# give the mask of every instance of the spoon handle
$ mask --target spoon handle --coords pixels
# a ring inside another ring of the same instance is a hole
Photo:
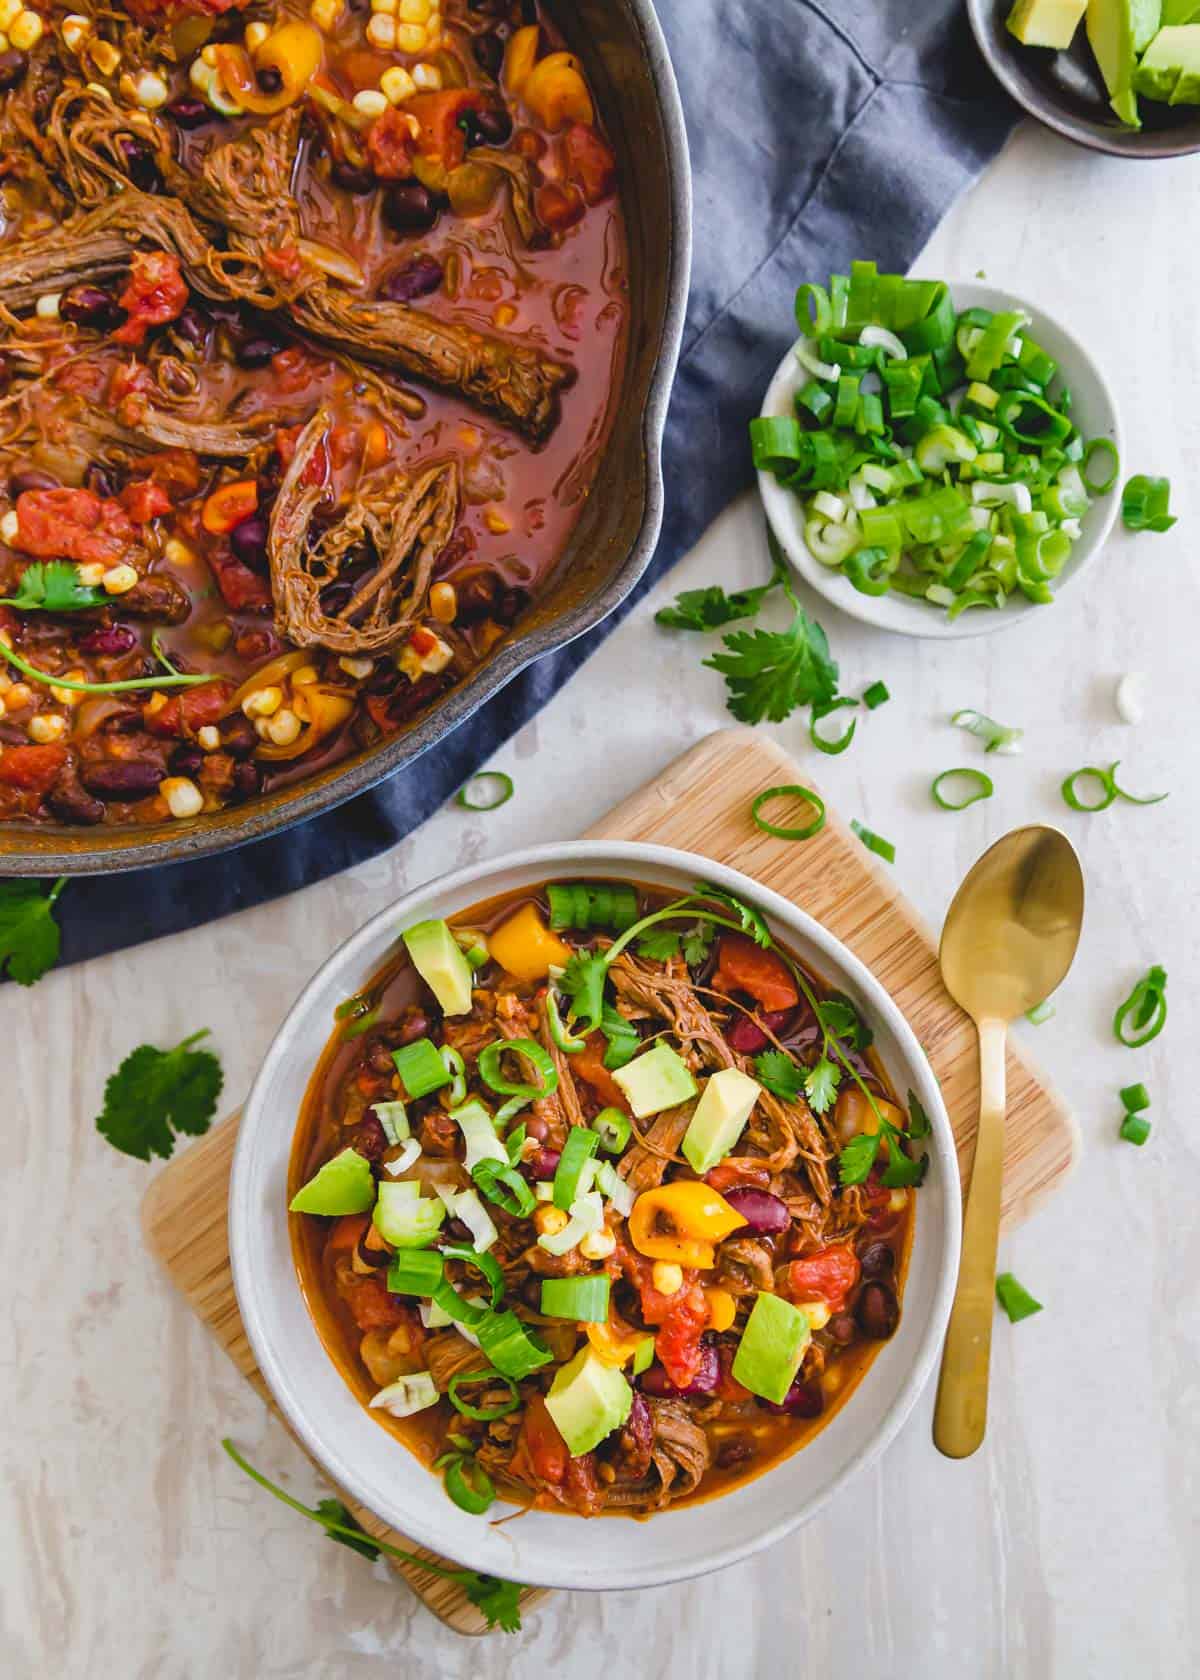
[[[1007,1023],[990,1018],[979,1023],[981,1087],[980,1116],[964,1224],[959,1277],[944,1349],[933,1423],[934,1444],[948,1458],[968,1457],[982,1444],[986,1426],[991,1332],[995,1308],[994,1288],[1001,1192],[1006,1093],[1005,1062]]]

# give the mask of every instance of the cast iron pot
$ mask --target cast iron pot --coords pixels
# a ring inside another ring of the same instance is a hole
[[[634,588],[654,551],[662,521],[661,441],[683,327],[691,254],[691,187],[686,135],[677,86],[651,0],[579,0],[553,9],[570,46],[581,57],[617,155],[629,251],[630,312],[627,355],[622,381],[611,397],[611,431],[591,494],[547,591],[484,663],[413,723],[386,742],[243,806],[180,823],[83,830],[59,826],[0,825],[0,876],[48,876],[108,873],[214,855],[322,814],[393,775],[460,726],[531,661],[558,650],[605,619]]]

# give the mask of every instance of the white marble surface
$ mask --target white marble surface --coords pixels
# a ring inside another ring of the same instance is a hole
[[[990,1438],[974,1460],[952,1465],[932,1449],[928,1395],[884,1462],[793,1540],[719,1578],[642,1595],[557,1595],[516,1638],[466,1642],[446,1632],[413,1598],[241,1480],[217,1447],[226,1432],[305,1497],[318,1487],[308,1465],[160,1278],[141,1246],[137,1212],[149,1171],[109,1151],[91,1129],[106,1073],[140,1040],[167,1045],[207,1023],[224,1060],[230,1101],[239,1098],[294,992],[330,947],[400,889],[451,864],[536,839],[570,836],[724,718],[720,679],[699,667],[705,644],[655,631],[652,599],[496,762],[516,777],[518,797],[488,819],[447,810],[392,854],[276,905],[50,978],[29,995],[4,988],[2,1017],[10,1067],[2,1173],[0,1671],[16,1680],[264,1680],[393,1672],[412,1680],[515,1680],[552,1669],[570,1680],[644,1672],[698,1679],[819,1673],[831,1680],[1173,1679],[1196,1670],[1200,1370],[1196,1029],[1187,980],[1199,933],[1193,865],[1200,809],[1194,744],[1197,514],[1190,481],[1200,459],[1198,296],[1200,158],[1144,166],[1093,157],[1028,127],[938,232],[921,266],[1008,284],[1074,321],[1112,370],[1131,443],[1129,468],[1172,474],[1181,524],[1167,537],[1115,538],[1089,586],[1018,633],[949,646],[906,642],[821,612],[851,691],[883,676],[895,700],[863,725],[852,751],[814,767],[836,803],[898,841],[898,879],[934,923],[964,869],[989,839],[1020,820],[1060,819],[1082,849],[1091,901],[1079,963],[1052,1024],[1026,1032],[1077,1110],[1086,1149],[1080,1171],[1061,1196],[1004,1245],[1003,1259],[1048,1306],[1018,1328],[996,1324]],[[943,718],[964,704],[1029,727],[1027,755],[996,766],[997,798],[958,818],[933,811],[925,791],[933,773],[972,754]],[[671,580],[671,587],[760,579],[766,554],[750,503],[731,510]],[[1119,757],[1135,790],[1172,789],[1167,804],[1085,818],[1064,812],[1056,788],[1066,770]],[[1107,1027],[1116,1001],[1152,960],[1172,973],[1172,1025],[1146,1054],[1118,1049]],[[1142,1152],[1116,1142],[1116,1088],[1137,1077],[1152,1087],[1155,1134]],[[1152,709],[1136,730],[1116,721],[1112,687],[1128,669],[1149,675]],[[794,720],[777,734],[804,757],[804,725]]]

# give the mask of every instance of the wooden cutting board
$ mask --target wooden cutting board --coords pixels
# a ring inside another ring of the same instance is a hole
[[[591,836],[675,845],[741,869],[813,915],[866,963],[900,1006],[931,1059],[950,1114],[965,1183],[974,1139],[979,1090],[974,1027],[941,986],[934,939],[899,891],[891,870],[877,862],[832,810],[823,831],[803,845],[777,841],[754,827],[748,813],[753,796],[769,786],[805,781],[783,749],[747,730],[725,730],[704,739],[588,831]],[[226,1228],[227,1189],[238,1117],[233,1115],[160,1172],[143,1201],[145,1241],[190,1305],[268,1404],[273,1404],[243,1331],[233,1289]],[[1010,1049],[1003,1210],[1005,1226],[1023,1220],[1070,1172],[1078,1149],[1078,1130],[1063,1103],[1017,1051]],[[484,1620],[455,1585],[410,1566],[396,1566],[430,1609],[457,1632],[484,1632]],[[402,1547],[422,1551],[353,1501],[347,1501],[368,1532]],[[544,1590],[528,1589],[521,1598],[524,1611],[546,1597]]]

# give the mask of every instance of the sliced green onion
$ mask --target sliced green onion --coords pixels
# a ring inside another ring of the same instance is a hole
[[[1135,532],[1148,530],[1159,533],[1169,530],[1177,521],[1169,513],[1170,480],[1166,478],[1135,475],[1126,484],[1122,493],[1121,513],[1123,522],[1128,529]]]
[[[462,1055],[451,1045],[442,1045],[439,1050],[440,1057],[452,1083],[447,1098],[451,1107],[458,1107],[466,1100],[467,1086],[465,1065]]]
[[[1154,964],[1136,984],[1114,1015],[1113,1030],[1117,1040],[1128,1048],[1139,1048],[1157,1037],[1162,1031],[1167,1019],[1167,1003],[1165,995],[1167,979],[1165,970]]]
[[[819,338],[828,332],[833,324],[833,314],[829,295],[822,286],[807,282],[797,290],[795,302],[795,316],[801,331],[809,338]]]
[[[1011,1273],[997,1274],[995,1288],[997,1300],[1012,1322],[1016,1323],[1042,1310],[1043,1306],[1021,1285]]]
[[[751,805],[751,818],[755,825],[764,832],[776,838],[791,841],[802,841],[812,837],[822,829],[826,820],[826,808],[823,799],[811,789],[799,784],[789,784],[769,788],[757,796]],[[781,798],[794,798],[811,806],[817,815],[806,825],[797,827],[786,827],[771,823],[760,815],[762,808],[771,801]]]
[[[553,1353],[536,1334],[527,1329],[510,1309],[500,1313],[489,1314],[476,1328],[480,1346],[496,1370],[518,1382],[553,1360]]]
[[[547,1023],[552,1041],[560,1051],[568,1055],[581,1053],[586,1047],[586,1039],[572,1036],[567,1031],[562,1021],[556,988],[552,983],[547,989],[545,1001]]]
[[[498,1307],[503,1296],[505,1286],[503,1273],[494,1255],[463,1245],[444,1245],[441,1251],[442,1259],[458,1259],[479,1270],[487,1281],[491,1292],[491,1305],[493,1309]],[[461,1194],[470,1195],[474,1192],[463,1192]]]
[[[837,755],[847,749],[853,740],[857,725],[857,719],[851,721],[848,729],[838,737],[831,739],[824,738],[818,732],[818,723],[836,710],[857,706],[857,701],[848,697],[841,697],[830,701],[813,703],[809,731],[810,742],[820,751],[828,755]]]
[[[1130,1113],[1139,1112],[1150,1107],[1151,1101],[1149,1094],[1144,1084],[1138,1083],[1122,1088],[1119,1093],[1119,1098],[1126,1111]]]
[[[1139,1147],[1145,1144],[1151,1133],[1151,1123],[1138,1113],[1126,1113],[1119,1129],[1119,1137]]]
[[[446,1389],[446,1396],[459,1414],[476,1421],[490,1422],[506,1416],[519,1409],[522,1403],[518,1388],[513,1379],[495,1369],[476,1371],[460,1371],[450,1379]],[[461,1388],[478,1384],[491,1386],[504,1385],[510,1392],[507,1400],[488,1406],[477,1406],[459,1397]]]
[[[513,1168],[497,1161],[485,1159],[475,1163],[471,1176],[482,1194],[496,1205],[517,1217],[528,1217],[536,1205],[533,1193],[524,1177]]]
[[[1083,813],[1094,813],[1108,809],[1118,798],[1137,805],[1146,805],[1162,802],[1170,795],[1140,797],[1129,794],[1116,783],[1114,774],[1120,761],[1115,761],[1109,767],[1085,766],[1073,772],[1061,784],[1062,797],[1070,809]],[[1100,798],[1090,802],[1081,798],[1076,784],[1085,779],[1099,784]]]
[[[564,884],[552,884],[547,889],[550,927],[555,930],[570,929],[585,931],[594,928],[623,932],[637,920],[639,912],[636,890],[624,884],[573,882]]]
[[[380,1010],[375,1008],[356,1018],[343,1029],[342,1036],[344,1040],[352,1040],[365,1035],[378,1022]]]
[[[632,1374],[636,1376],[642,1374],[653,1362],[655,1354],[655,1342],[653,1336],[647,1336],[638,1346],[634,1353],[631,1368]]]
[[[858,592],[877,597],[885,595],[891,586],[893,577],[899,564],[899,555],[889,555],[884,548],[877,546],[863,546],[846,557],[843,564],[843,570],[847,578]]]
[[[598,1134],[601,1148],[611,1154],[620,1154],[626,1146],[632,1134],[631,1119],[617,1106],[609,1106],[602,1109],[591,1122],[591,1129]]]
[[[610,1288],[610,1279],[606,1273],[572,1277],[544,1279],[541,1286],[540,1310],[545,1316],[573,1320],[580,1323],[604,1323],[608,1321]]]
[[[865,690],[862,696],[862,703],[870,710],[874,710],[891,699],[890,692],[883,681],[876,681]]]
[[[1115,445],[1107,438],[1095,438],[1085,446],[1080,463],[1080,472],[1088,491],[1094,495],[1103,495],[1112,489],[1116,482],[1120,471],[1120,457]],[[1110,470],[1102,480],[1092,477],[1089,470],[1092,461],[1098,454],[1104,454],[1107,458]]]
[[[370,1011],[372,1006],[370,1000],[362,993],[351,996],[345,999],[336,1006],[334,1013],[335,1020],[341,1021],[350,1017],[358,1017]]]
[[[405,1103],[397,1100],[372,1103],[371,1109],[380,1122],[389,1145],[396,1146],[407,1140],[412,1136]]]
[[[590,1163],[599,1146],[600,1136],[588,1127],[574,1126],[569,1129],[553,1179],[553,1203],[564,1212],[570,1212],[572,1204],[587,1186],[582,1181],[586,1173],[590,1182]]]
[[[394,1294],[432,1298],[444,1278],[444,1264],[442,1255],[433,1249],[399,1249],[394,1253],[387,1274],[387,1290]]]
[[[416,1100],[452,1083],[454,1076],[447,1067],[438,1049],[430,1039],[423,1037],[392,1052],[393,1063],[410,1099]]]
[[[990,777],[980,770],[969,767],[951,768],[939,774],[931,784],[931,794],[934,801],[941,809],[955,812],[963,810],[976,803],[991,797],[994,792],[994,785]],[[947,797],[944,788],[947,783],[965,795],[956,801],[953,797]]]
[[[456,803],[461,807],[473,812],[488,812],[503,806],[514,794],[514,781],[508,774],[497,771],[483,771],[476,774],[456,795]]]
[[[1044,1000],[1025,1013],[1025,1018],[1031,1025],[1042,1025],[1056,1014],[1055,1006],[1048,1001]]]
[[[526,1037],[494,1041],[479,1053],[477,1064],[479,1075],[493,1092],[532,1101],[553,1094],[558,1088],[558,1073],[551,1057],[539,1043]],[[503,1072],[502,1059],[505,1053],[517,1054],[532,1063],[541,1083],[534,1085],[527,1082],[510,1080]]]
[[[609,1200],[614,1209],[623,1217],[627,1217],[632,1213],[637,1194],[610,1162],[604,1161],[598,1163],[595,1169],[595,1186],[601,1195]]]
[[[894,863],[896,854],[894,844],[876,833],[857,819],[851,819],[851,828],[867,849],[890,863]]]
[[[496,1491],[492,1479],[473,1457],[456,1454],[444,1466],[444,1483],[447,1494],[454,1504],[469,1514],[480,1515],[486,1512],[495,1501]]]
[[[510,1165],[516,1166],[521,1160],[523,1149],[527,1136],[527,1127],[522,1123],[510,1133],[504,1141]]]
[[[1010,755],[1022,752],[1023,729],[1005,726],[973,709],[962,709],[953,713],[950,719],[951,724],[963,728],[984,742],[985,751]]]

